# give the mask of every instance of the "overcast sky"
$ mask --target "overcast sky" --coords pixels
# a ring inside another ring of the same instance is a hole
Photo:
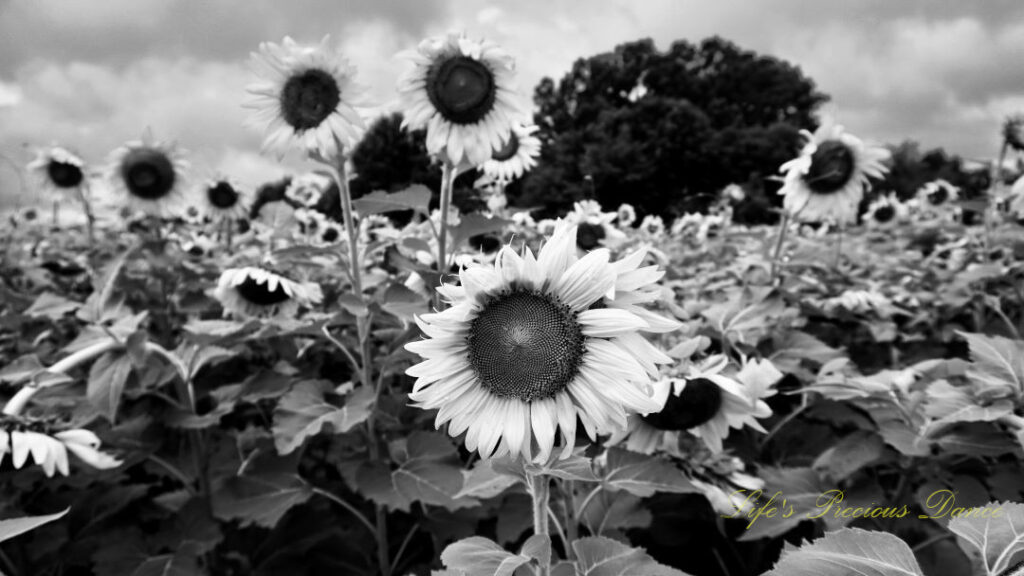
[[[102,162],[110,149],[150,128],[158,138],[175,138],[191,152],[196,175],[220,168],[256,184],[280,169],[257,154],[260,135],[245,126],[244,87],[254,79],[248,68],[249,53],[263,40],[280,41],[285,34],[310,43],[329,33],[359,68],[361,80],[383,106],[393,100],[395,80],[407,64],[392,57],[427,36],[455,29],[497,41],[518,59],[520,89],[528,95],[542,76],[562,76],[576,58],[607,51],[622,42],[651,36],[662,50],[679,37],[695,41],[717,33],[747,48],[781,57],[801,67],[833,101],[824,108],[855,134],[884,143],[911,139],[969,157],[984,158],[997,153],[1000,123],[1009,113],[1024,112],[1024,0],[949,1],[945,0],[693,0],[530,0],[502,3],[473,0],[208,0],[0,0],[0,152],[20,165],[31,157],[24,146],[57,142],[76,147],[92,163]],[[9,166],[0,163],[0,197],[9,196],[13,183]]]

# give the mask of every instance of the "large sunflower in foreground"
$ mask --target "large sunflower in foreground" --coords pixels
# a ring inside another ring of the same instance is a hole
[[[870,184],[869,178],[880,178],[889,170],[881,163],[891,155],[886,149],[865,144],[862,140],[846,132],[843,127],[827,120],[812,134],[805,130],[800,132],[808,140],[798,158],[783,164],[779,170],[785,173],[785,182],[779,193],[784,195],[784,207],[794,217],[802,221],[820,221],[834,219],[842,223],[852,223],[856,221],[859,205],[865,190]]]
[[[439,409],[435,422],[437,427],[447,423],[450,436],[465,435],[466,447],[485,456],[509,454],[545,462],[554,450],[559,429],[562,439],[561,457],[568,457],[574,446],[578,418],[590,438],[625,427],[629,412],[646,413],[659,407],[649,395],[652,379],[658,375],[658,365],[672,360],[642,337],[640,331],[670,331],[679,325],[639,306],[656,299],[661,272],[654,266],[641,267],[645,252],[639,251],[617,262],[609,262],[609,252],[601,248],[577,259],[575,245],[576,227],[562,223],[536,257],[526,248],[521,256],[508,246],[501,250],[492,266],[474,266],[460,271],[461,286],[445,285],[437,289],[452,306],[442,312],[419,316],[416,322],[428,338],[405,346],[426,359],[406,371],[417,379],[409,398],[423,409]]]
[[[525,172],[536,165],[536,158],[540,155],[541,140],[532,134],[539,128],[535,125],[527,126],[515,124],[506,143],[499,149],[494,150],[491,157],[481,167],[482,171],[499,183],[507,183],[522,176]]]
[[[27,168],[36,178],[41,190],[48,192],[59,198],[61,194],[79,191],[85,182],[85,163],[80,157],[64,148],[53,145],[53,147],[38,149],[36,158],[28,164]]]
[[[624,443],[629,450],[648,454],[659,450],[674,451],[679,441],[679,433],[685,431],[700,438],[715,453],[721,452],[731,429],[746,426],[765,432],[757,420],[771,416],[772,411],[763,399],[776,393],[773,385],[784,376],[767,360],[746,362],[740,371],[731,374],[727,371],[728,361],[725,356],[717,355],[708,358],[698,366],[690,366],[681,374],[671,374],[655,383],[654,393],[660,409],[649,414],[631,416],[628,428],[613,435],[609,442],[613,445]]]
[[[255,267],[247,267],[225,270],[220,277],[213,296],[221,303],[225,313],[241,318],[290,319],[296,315],[300,306],[308,307],[322,300],[322,293],[319,285],[314,283],[300,283],[263,268]]]
[[[281,45],[269,42],[260,43],[259,52],[252,54],[253,66],[264,81],[247,87],[247,91],[255,97],[244,105],[255,110],[252,120],[265,126],[264,150],[275,150],[281,155],[292,148],[300,149],[311,155],[318,155],[326,159],[334,158],[341,150],[351,150],[365,133],[365,123],[355,108],[360,102],[365,89],[354,81],[356,70],[347,60],[328,46],[329,37],[325,36],[319,45],[309,46],[299,45],[289,37],[285,37]]]
[[[513,88],[514,60],[492,41],[473,41],[463,35],[453,34],[425,39],[416,49],[402,54],[416,65],[400,79],[398,87],[400,105],[404,112],[403,125],[415,129],[427,128],[427,149],[432,154],[443,154],[454,166],[467,162],[474,166],[481,166],[509,141],[514,122],[524,114],[519,99]]]
[[[185,174],[189,166],[184,157],[184,152],[173,142],[155,141],[147,131],[142,140],[130,142],[112,152],[107,172],[113,188],[125,197],[130,208],[142,211],[149,215],[161,217],[175,216],[183,210],[186,199]]]

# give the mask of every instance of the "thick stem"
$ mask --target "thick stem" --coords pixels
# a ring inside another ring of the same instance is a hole
[[[575,552],[571,544],[578,539],[578,519],[575,510],[574,481],[566,480],[562,483],[564,492],[566,517],[565,521],[566,539],[566,555],[569,560],[575,560]]]
[[[439,273],[443,275],[447,267],[447,238],[448,214],[452,199],[452,191],[456,174],[455,167],[447,159],[443,164],[440,203],[440,222],[438,234],[438,244],[437,267]]]
[[[83,208],[86,218],[87,232],[90,248],[95,247],[95,217],[92,210],[91,205],[88,199],[88,186],[86,185],[77,189]]]
[[[784,211],[780,221],[780,228],[779,233],[772,257],[770,273],[771,284],[774,284],[777,277],[779,261],[788,229],[789,219],[789,211]]]
[[[534,534],[539,535],[550,535],[548,512],[550,491],[549,484],[549,480],[546,476],[530,474],[530,490],[533,501],[532,512],[533,512]],[[548,576],[550,573],[550,566],[541,565],[539,572],[540,576]]]
[[[121,343],[111,339],[93,345],[72,354],[46,369],[50,373],[65,373],[79,365],[89,361],[108,351],[122,347]],[[32,384],[24,386],[7,402],[3,409],[3,414],[10,415],[19,415],[30,399],[40,390],[60,383],[60,381],[53,381],[52,383]]]

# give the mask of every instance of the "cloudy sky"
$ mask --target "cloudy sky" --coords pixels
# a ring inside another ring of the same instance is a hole
[[[708,0],[525,0],[501,3],[478,0],[221,0],[206,2],[179,0],[0,0],[0,155],[0,196],[9,202],[17,185],[11,164],[25,164],[32,145],[59,142],[75,147],[91,162],[101,162],[111,148],[149,128],[157,137],[174,138],[191,151],[196,174],[225,170],[255,184],[281,169],[258,155],[259,134],[245,126],[244,87],[253,80],[248,65],[249,54],[263,40],[279,41],[285,34],[310,43],[329,33],[359,68],[361,79],[384,106],[392,101],[394,82],[406,64],[392,56],[427,36],[455,29],[496,40],[517,57],[521,87],[527,94],[542,76],[561,76],[576,58],[606,51],[622,42],[650,36],[663,50],[675,39],[697,40],[717,33],[749,49],[778,56],[800,66],[833,101],[825,108],[856,134],[887,143],[910,138],[969,157],[986,158],[997,153],[999,127],[1005,115],[1024,111],[1024,3],[1019,0],[832,0]]]

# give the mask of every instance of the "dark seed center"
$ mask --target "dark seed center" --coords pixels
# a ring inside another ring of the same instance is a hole
[[[270,306],[282,303],[286,301],[290,298],[284,289],[282,284],[279,282],[273,291],[269,289],[269,282],[259,283],[250,276],[243,282],[236,286],[238,293],[246,300],[253,304],[264,306]]]
[[[849,181],[853,174],[854,168],[854,158],[853,153],[847,145],[837,140],[828,140],[818,146],[811,158],[811,166],[804,178],[809,188],[813,191],[820,194],[828,194],[836,192],[843,188]]]
[[[501,246],[501,241],[497,236],[482,234],[473,236],[468,239],[468,243],[473,250],[489,254],[497,251]]]
[[[73,188],[79,186],[83,180],[83,172],[78,166],[69,163],[52,160],[47,164],[47,171],[49,178],[54,185],[60,188]]]
[[[564,388],[576,377],[584,355],[585,340],[575,314],[570,308],[542,293],[523,290],[498,295],[485,304],[483,311],[471,322],[468,338],[470,363],[480,379],[482,386],[494,395],[504,398],[514,398],[525,402],[553,397]]]
[[[485,64],[466,56],[453,56],[433,65],[428,73],[426,83],[428,96],[431,102],[446,120],[458,124],[474,124],[483,119],[493,108],[496,96],[495,78],[492,72]]]
[[[944,204],[949,198],[949,191],[943,186],[938,186],[937,188],[928,194],[928,200],[931,205],[938,206]]]
[[[597,247],[601,240],[605,238],[606,233],[603,226],[599,224],[585,223],[578,224],[577,231],[577,236],[576,243],[579,248],[585,250],[591,250]]]
[[[501,149],[495,151],[492,155],[493,160],[501,162],[508,160],[515,156],[519,148],[519,139],[513,131],[508,140]]]
[[[225,209],[233,207],[237,204],[239,197],[238,193],[229,182],[219,181],[207,189],[207,196],[210,204],[219,209]]]
[[[708,422],[719,412],[722,404],[722,392],[720,387],[710,380],[702,378],[687,381],[682,393],[678,395],[670,394],[665,406],[661,412],[649,414],[641,417],[645,422],[660,430],[687,430]]]
[[[336,228],[332,227],[327,227],[324,231],[321,236],[323,241],[328,242],[335,242],[340,238],[339,232]]]
[[[877,222],[884,223],[892,221],[896,214],[895,208],[890,205],[884,205],[874,210],[874,218]]]
[[[335,78],[323,70],[311,69],[288,78],[280,96],[282,114],[286,122],[298,131],[314,128],[318,127],[337,107],[340,102],[340,90]]]
[[[167,155],[158,150],[150,148],[140,148],[131,150],[124,159],[121,165],[121,174],[129,192],[134,196],[147,200],[157,200],[169,194],[173,188],[176,178],[174,167]]]

